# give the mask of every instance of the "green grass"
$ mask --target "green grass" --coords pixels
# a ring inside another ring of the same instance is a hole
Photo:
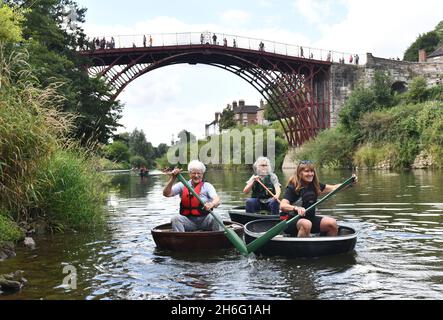
[[[67,138],[72,125],[73,117],[59,111],[57,107],[63,98],[55,94],[55,88],[58,84],[44,88],[39,86],[26,63],[26,57],[20,54],[15,54],[5,57],[1,45],[0,48],[0,207],[11,214],[15,221],[31,221],[42,218],[54,229],[61,230],[68,228],[85,228],[95,226],[103,221],[103,209],[104,199],[103,180],[96,170],[98,161]],[[15,238],[17,233],[10,221],[3,216],[0,222],[6,238]]]
[[[46,164],[39,169],[37,176],[39,183],[37,189],[40,196],[40,200],[37,205],[38,211],[43,214],[50,225],[60,230],[68,228],[79,229],[84,229],[98,225],[103,222],[103,207],[105,199],[104,181],[102,175],[96,171],[94,163],[85,152],[80,150],[71,149],[69,150],[59,150],[54,155]]]

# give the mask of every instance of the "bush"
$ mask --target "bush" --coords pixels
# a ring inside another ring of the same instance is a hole
[[[24,234],[22,230],[17,226],[18,225],[5,215],[0,212],[0,243],[10,241],[15,242],[24,239]]]
[[[319,165],[330,167],[352,167],[352,158],[354,142],[354,137],[350,134],[346,133],[338,128],[331,128],[321,132],[312,140],[304,144],[301,150],[297,156],[300,159],[309,159]]]
[[[140,167],[144,166],[148,167],[148,163],[143,157],[139,156],[132,156],[129,161],[132,167],[140,168]]]
[[[421,105],[422,107],[416,116],[417,120],[417,125],[419,130],[421,134],[422,142],[425,145],[434,144],[443,147],[443,106],[442,102],[433,101]]]
[[[120,141],[114,141],[114,142],[110,144],[105,146],[104,149],[105,157],[110,160],[112,161],[121,162],[128,162],[130,158],[129,148],[124,142]]]
[[[362,86],[359,86],[352,92],[349,98],[346,102],[341,109],[339,113],[339,122],[347,132],[355,131],[354,132],[358,131],[358,121],[363,113],[369,112],[374,110],[376,106],[375,96],[373,91]]]
[[[394,146],[390,144],[382,146],[377,146],[366,144],[359,147],[359,149],[355,152],[354,159],[354,164],[359,167],[372,168],[377,166],[386,161],[389,165],[395,162],[396,150]]]
[[[81,228],[93,227],[103,221],[103,207],[105,199],[105,194],[102,188],[103,180],[101,176],[95,169],[94,163],[85,152],[78,149],[73,148],[70,150],[58,150],[45,165],[39,168],[37,192],[41,195],[40,200],[36,206],[37,211],[44,216],[50,225],[60,230],[67,228]]]
[[[57,111],[55,107],[62,98],[55,94],[55,87],[49,87],[43,90],[37,87],[25,61],[26,56],[19,54],[13,54],[7,59],[2,55],[4,50],[0,46],[0,178],[0,203],[10,212],[16,216],[28,214],[27,208],[38,196],[34,189],[36,182],[36,172],[41,164],[47,162],[57,148],[59,143],[58,139],[66,134],[70,127],[70,119],[65,115]]]
[[[422,77],[418,77],[414,78],[409,89],[406,94],[406,97],[407,103],[419,103],[425,101],[427,98],[427,86],[426,79]]]
[[[432,87],[427,89],[427,99],[431,101],[443,101],[443,84],[438,84],[440,85],[432,86]]]
[[[362,141],[373,142],[390,141],[392,137],[392,124],[395,120],[395,116],[392,112],[388,112],[385,110],[383,111],[376,111],[364,114],[359,121],[360,131],[360,137]]]

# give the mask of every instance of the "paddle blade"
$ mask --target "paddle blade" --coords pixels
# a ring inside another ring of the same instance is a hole
[[[234,230],[230,229],[225,227],[225,234],[227,238],[228,238],[238,251],[245,255],[248,255],[248,250],[244,242],[243,241]]]
[[[270,229],[263,235],[253,241],[246,246],[247,248],[248,253],[253,253],[271,239],[282,232],[287,226],[287,222],[285,221],[281,221],[281,222],[272,228]]]

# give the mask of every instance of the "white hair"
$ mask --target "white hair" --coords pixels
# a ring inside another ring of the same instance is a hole
[[[270,160],[266,157],[262,156],[260,156],[255,162],[253,165],[254,172],[257,173],[258,165],[261,163],[265,162],[268,166],[267,174],[271,174],[272,173],[272,169]]]
[[[194,170],[198,170],[202,172],[203,173],[205,173],[206,169],[205,165],[200,161],[198,160],[193,160],[189,162],[188,167],[188,171],[190,172]]]

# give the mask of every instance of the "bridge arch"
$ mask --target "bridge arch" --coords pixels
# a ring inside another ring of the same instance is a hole
[[[391,85],[391,89],[393,92],[402,93],[406,92],[408,90],[408,86],[406,82],[404,81],[396,81]]]

